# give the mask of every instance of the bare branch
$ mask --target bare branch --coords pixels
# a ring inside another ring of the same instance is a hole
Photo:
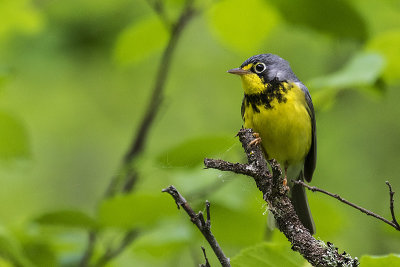
[[[225,255],[211,231],[210,214],[209,207],[210,209],[210,204],[207,200],[206,204],[207,222],[205,222],[202,212],[196,214],[188,203],[183,196],[179,193],[175,187],[171,185],[167,188],[163,189],[162,191],[170,194],[174,198],[175,202],[178,206],[183,208],[189,216],[191,220],[197,227],[206,239],[210,245],[222,266],[225,267],[230,267],[229,259]]]
[[[387,180],[386,183],[387,184],[389,188],[390,198],[390,208],[392,219],[393,224],[396,225],[396,230],[400,230],[400,227],[396,219],[394,209],[394,196],[395,192],[392,191],[392,189],[391,185]]]
[[[397,222],[395,222],[394,211],[392,210],[393,200],[393,194],[394,194],[391,190],[390,184],[389,183],[390,195],[390,206],[392,213],[392,217],[394,221],[390,221],[379,215],[375,213],[357,205],[343,198],[337,194],[334,194],[314,186],[310,186],[305,183],[302,181],[297,181],[291,180],[295,183],[301,185],[306,188],[313,192],[319,192],[330,196],[356,209],[369,216],[371,216],[377,219],[382,221],[387,224],[400,231],[400,227],[398,226]]]
[[[124,236],[121,242],[115,248],[109,247],[106,251],[98,260],[94,265],[94,266],[99,267],[104,266],[110,261],[116,257],[121,253],[122,253],[127,246],[130,245],[133,240],[137,237],[139,232],[137,230],[133,229],[127,232]]]
[[[133,164],[136,159],[143,151],[151,127],[163,101],[163,94],[173,55],[176,49],[178,41],[184,29],[196,13],[193,0],[186,0],[183,8],[178,18],[174,24],[170,23],[161,0],[156,0],[152,2],[148,1],[152,5],[154,9],[170,30],[170,37],[159,64],[151,97],[148,103],[144,114],[130,146],[127,151],[123,159],[121,170],[121,174],[113,176],[104,194],[105,198],[114,196],[118,192],[126,193],[131,192],[139,176],[137,171]],[[96,266],[102,266],[113,258],[120,254],[132,241],[136,235],[136,229],[131,229],[126,232],[118,248],[114,250],[108,250],[104,256],[97,262]],[[80,262],[80,267],[85,267],[90,265],[90,260],[94,252],[98,233],[94,231],[89,232],[88,244]]]
[[[226,162],[226,161],[221,160],[217,160],[205,158],[204,163],[207,169],[208,168],[217,169],[223,171],[228,171],[233,172],[238,174],[251,175],[254,171],[252,166],[247,164]]]
[[[147,0],[148,3],[153,9],[155,11],[159,17],[163,22],[165,26],[169,28],[171,27],[171,23],[166,12],[163,0],[156,0],[150,1],[152,0]]]
[[[184,29],[196,13],[196,11],[192,0],[186,0],[186,1],[178,19],[173,25],[170,32],[170,37],[166,47],[162,55],[162,57],[156,73],[155,83],[152,91],[152,95],[149,101],[144,115],[133,140],[132,143],[124,157],[123,164],[123,168],[126,173],[127,179],[122,179],[124,183],[123,187],[128,190],[124,191],[129,192],[133,187],[128,185],[134,183],[133,179],[137,179],[137,174],[135,169],[131,167],[133,162],[143,150],[146,143],[149,131],[159,110],[164,98],[164,90],[170,67],[172,61],[172,57],[176,49],[179,40]],[[118,188],[118,182],[112,181],[113,187],[109,188],[107,195],[112,196]],[[120,178],[116,176],[113,180]],[[163,1],[156,1],[153,3],[161,2]],[[162,3],[156,5],[162,5]]]
[[[93,254],[96,241],[97,237],[97,233],[94,231],[90,231],[88,237],[88,244],[81,260],[79,264],[80,267],[90,266],[89,265],[90,259],[92,254]]]
[[[206,213],[207,217],[206,222],[206,227],[210,228],[211,226],[210,210],[210,203],[207,199],[206,201]]]
[[[202,249],[205,260],[205,264],[200,264],[200,266],[198,267],[211,267],[208,260],[205,249],[202,245],[201,248]]]
[[[314,266],[358,266],[358,260],[345,253],[339,254],[337,249],[330,242],[326,246],[324,242],[315,239],[301,223],[287,194],[287,189],[285,185],[284,187],[282,173],[279,165],[275,160],[269,161],[272,173],[270,173],[261,148],[260,146],[248,146],[254,138],[252,129],[241,129],[238,134],[240,140],[247,156],[248,164],[236,164],[218,160],[206,159],[205,164],[206,168],[214,168],[225,171],[231,171],[237,173],[245,174],[252,177],[260,191],[263,193],[263,198],[268,204],[269,209],[274,216],[279,229],[287,238],[291,242],[293,250],[297,251]]]

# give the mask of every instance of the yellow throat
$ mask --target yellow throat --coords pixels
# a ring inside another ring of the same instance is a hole
[[[290,165],[302,165],[311,145],[312,137],[312,130],[311,121],[304,93],[301,89],[298,84],[291,82],[278,82],[275,84],[265,84],[262,78],[254,73],[240,75],[245,95],[242,106],[242,116],[245,128],[252,128],[255,132],[259,133],[262,140],[262,146],[268,159],[274,158],[286,167]],[[252,64],[250,64],[241,69],[250,69]]]

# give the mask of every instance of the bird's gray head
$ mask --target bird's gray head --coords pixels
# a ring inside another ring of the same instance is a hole
[[[248,59],[242,64],[240,68],[231,69],[227,72],[234,74],[240,75],[242,82],[243,88],[246,94],[256,94],[264,91],[267,85],[274,82],[281,82],[286,81],[299,82],[298,78],[295,75],[291,69],[289,63],[285,60],[276,55],[272,54],[261,54],[253,56]]]
[[[253,56],[248,59],[239,67],[245,70],[246,66],[252,65],[247,69],[256,74],[261,78],[262,77],[264,81],[268,83],[274,80],[281,81],[298,81],[298,79],[293,72],[288,62],[280,57],[276,55],[272,54],[262,54]]]

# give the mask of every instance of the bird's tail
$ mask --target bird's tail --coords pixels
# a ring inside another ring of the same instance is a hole
[[[312,235],[315,233],[315,226],[308,203],[306,192],[304,187],[300,185],[296,184],[294,184],[291,188],[290,192],[291,194],[290,198],[294,207],[295,211],[303,225],[309,230]],[[299,178],[297,178],[303,180],[303,175],[301,171]]]

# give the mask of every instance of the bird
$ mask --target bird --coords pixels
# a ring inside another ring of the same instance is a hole
[[[241,114],[244,128],[252,128],[255,134],[255,143],[260,143],[266,160],[276,159],[284,170],[285,177],[284,184],[293,179],[311,182],[316,165],[316,155],[317,151],[315,114],[311,96],[308,89],[297,77],[292,70],[288,61],[274,54],[260,54],[251,57],[244,61],[240,67],[228,70],[228,73],[240,76],[244,93],[241,109]],[[305,190],[302,185],[289,182],[289,197],[299,218],[303,225],[311,234],[315,234],[315,224],[309,206]]]

